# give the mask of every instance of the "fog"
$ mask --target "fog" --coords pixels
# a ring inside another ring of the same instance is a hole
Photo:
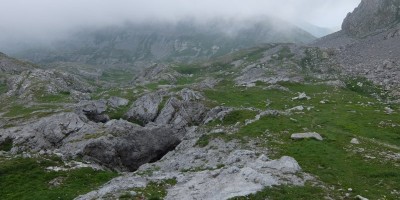
[[[309,23],[317,26],[338,29],[346,14],[352,11],[362,0],[1,0],[0,13],[0,50],[7,48],[12,44],[32,42],[46,42],[64,37],[74,30],[90,27],[99,27],[122,24],[126,22],[145,22],[149,20],[159,20],[171,22],[175,22],[189,17],[201,21],[206,21],[213,18],[249,18],[255,16],[266,15],[282,19],[295,24]]]

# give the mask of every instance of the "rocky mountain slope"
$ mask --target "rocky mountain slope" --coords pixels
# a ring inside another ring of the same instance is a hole
[[[166,22],[157,22],[142,24],[126,24],[121,26],[104,28],[97,30],[88,30],[77,33],[69,39],[55,43],[53,48],[45,50],[37,49],[18,54],[19,57],[38,63],[47,63],[57,61],[79,62],[83,63],[101,65],[107,65],[129,63],[146,60],[181,60],[190,61],[220,56],[230,52],[264,43],[277,42],[293,42],[302,43],[311,41],[315,38],[304,30],[280,20],[267,18],[262,18],[258,19],[240,20],[228,19],[219,19],[200,22],[193,20],[186,20],[172,23]]]
[[[399,7],[399,2],[390,0],[380,1],[366,0],[361,3],[359,7],[355,9],[353,13],[349,13],[342,25],[342,31],[323,38],[316,41],[313,45],[324,48],[330,48],[337,52],[334,59],[343,67],[344,73],[364,77],[383,87],[394,96],[399,96],[400,74],[399,75],[400,42],[399,38],[400,34]]]
[[[63,62],[55,69],[24,69],[18,74],[6,74],[8,87],[0,97],[0,188],[0,196],[5,199],[38,198],[47,199],[277,199],[395,199],[399,197],[400,137],[400,109],[398,92],[399,69],[396,54],[396,37],[383,38],[397,28],[391,24],[385,30],[380,27],[363,29],[363,38],[346,29],[322,39],[309,46],[285,43],[273,43],[236,51],[204,61],[182,62],[161,62],[149,65],[133,75],[125,69],[115,68],[111,71],[93,70],[89,65],[76,65],[72,68],[67,67],[70,62]],[[375,8],[387,10],[388,1],[364,1],[348,19],[366,9]],[[380,67],[384,59],[389,61]],[[103,84],[112,80],[115,84]],[[366,49],[371,46],[377,49]]]

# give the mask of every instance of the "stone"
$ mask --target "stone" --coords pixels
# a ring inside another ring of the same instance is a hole
[[[87,144],[82,151],[82,155],[110,168],[122,171],[134,171],[140,167],[141,165],[149,162],[153,162],[159,159],[168,152],[176,147],[180,143],[180,139],[175,135],[170,128],[166,127],[143,128],[137,127],[127,122],[120,121],[126,125],[123,125],[114,123],[107,128],[107,132],[118,137],[107,138],[101,137]],[[121,130],[120,127],[122,126],[128,127]]]
[[[205,117],[203,121],[203,124],[207,124],[215,120],[223,120],[224,117],[234,109],[226,107],[218,106],[208,111],[208,112]]]
[[[357,195],[355,198],[358,200],[369,200],[367,198],[360,196],[362,195]]]
[[[204,100],[204,98],[200,93],[187,88],[182,89],[180,92],[179,91],[181,97],[183,101],[189,101]]]
[[[113,108],[117,108],[123,106],[127,106],[129,104],[129,100],[119,97],[117,97],[113,96],[108,99],[108,105]]]
[[[52,180],[48,183],[50,187],[51,188],[58,187],[62,185],[65,179],[65,177],[58,177]]]
[[[353,138],[350,142],[352,144],[360,144],[359,140],[357,138]]]
[[[302,92],[303,93],[298,93],[298,95],[299,96],[292,98],[292,100],[309,100],[312,98],[308,96],[307,97],[306,93]]]
[[[301,106],[298,106],[288,109],[287,112],[299,111],[303,111],[304,109],[304,107],[300,105]]]
[[[76,110],[77,113],[85,115],[89,120],[96,122],[100,122],[104,123],[110,120],[109,116],[105,114],[105,113],[107,109],[107,101],[105,100],[98,100],[96,101],[82,101],[78,103]]]
[[[388,107],[385,107],[384,109],[386,114],[390,115],[391,114],[395,111],[394,110]]]
[[[134,102],[132,106],[129,110],[125,115],[127,119],[132,120],[136,120],[144,123],[145,124],[154,121],[157,116],[159,107],[162,102],[165,93],[161,91],[158,92],[150,93],[143,96],[138,99]]]
[[[319,141],[322,141],[323,139],[320,134],[314,132],[311,132],[307,133],[295,133],[291,135],[291,139],[297,140],[306,139],[315,139]]]
[[[302,170],[300,166],[297,161],[293,158],[288,156],[284,156],[277,160],[268,161],[262,166],[265,167],[275,169],[276,169],[282,172],[289,173],[294,173],[298,172]]]

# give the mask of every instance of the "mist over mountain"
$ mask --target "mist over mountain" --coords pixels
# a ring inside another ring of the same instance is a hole
[[[16,54],[18,57],[39,63],[49,63],[57,61],[80,62],[92,64],[112,64],[131,63],[136,61],[151,60],[188,60],[205,59],[222,55],[242,49],[267,43],[306,43],[316,39],[311,34],[295,26],[284,21],[272,18],[260,17],[246,20],[232,19],[216,19],[208,21],[197,21],[193,19],[184,20],[173,23],[156,21],[143,23],[129,23],[119,26],[110,26],[105,28],[95,29],[85,29],[77,32],[66,39],[59,40],[41,48],[32,48],[27,51],[22,51]]]

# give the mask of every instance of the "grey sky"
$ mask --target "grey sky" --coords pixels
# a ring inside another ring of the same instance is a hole
[[[49,37],[61,36],[65,33],[78,27],[93,26],[100,26],[118,24],[127,21],[141,21],[149,19],[174,20],[189,16],[199,19],[204,19],[216,17],[248,17],[262,15],[271,15],[295,23],[298,21],[305,21],[323,27],[339,27],[344,17],[356,7],[361,0],[1,0],[0,13],[0,39],[7,40],[18,38],[28,39],[32,38],[44,40]]]

